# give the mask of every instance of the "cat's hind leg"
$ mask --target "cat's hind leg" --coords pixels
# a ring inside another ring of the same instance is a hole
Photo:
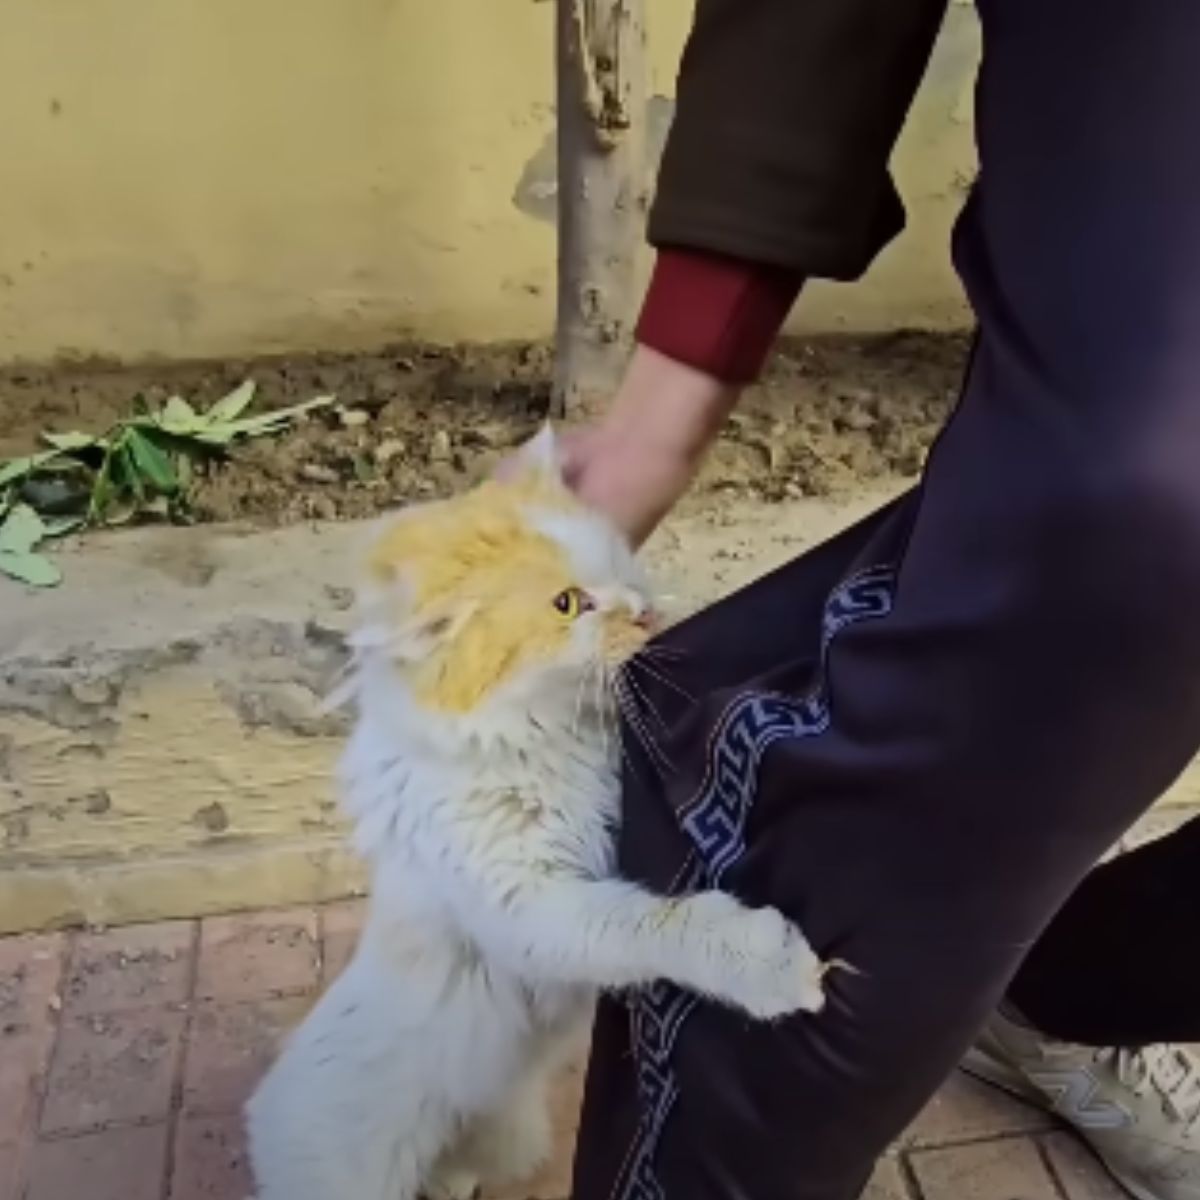
[[[554,1142],[548,1097],[554,1064],[549,1063],[530,1068],[495,1109],[474,1118],[440,1159],[423,1191],[427,1200],[470,1200],[481,1191],[520,1182],[533,1176],[550,1158]]]

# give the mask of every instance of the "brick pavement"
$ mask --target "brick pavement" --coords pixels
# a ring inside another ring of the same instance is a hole
[[[243,1200],[250,1195],[239,1109],[285,1030],[304,1012],[316,989],[345,963],[361,919],[361,903],[353,903],[95,931],[0,940],[0,1200]],[[1121,1195],[1070,1136],[1054,1129],[1041,1115],[959,1075],[948,1083],[878,1170],[868,1200],[1112,1200]],[[568,1192],[568,1166],[582,1071],[577,1067],[563,1079],[557,1106],[560,1129],[558,1156],[538,1180],[499,1200],[561,1200]]]

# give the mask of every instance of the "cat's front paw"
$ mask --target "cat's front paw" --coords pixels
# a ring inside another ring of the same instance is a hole
[[[724,893],[710,892],[691,898],[701,923],[712,940],[709,946],[711,975],[703,989],[712,996],[740,1008],[756,1018],[766,1020],[777,1019],[798,1011],[815,1012],[822,1010],[825,1000],[823,981],[825,968],[797,926],[773,908],[750,909]]]

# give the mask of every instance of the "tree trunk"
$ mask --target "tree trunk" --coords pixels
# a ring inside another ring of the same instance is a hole
[[[644,0],[557,0],[558,276],[556,340],[555,401],[557,412],[571,420],[592,415],[607,402],[618,382],[629,350],[636,293],[635,257],[642,238],[646,205],[645,126],[646,86]]]

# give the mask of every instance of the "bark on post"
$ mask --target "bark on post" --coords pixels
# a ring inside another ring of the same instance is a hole
[[[556,338],[555,401],[558,413],[572,420],[592,414],[607,401],[618,380],[629,349],[636,296],[635,258],[642,237],[646,202],[645,137],[646,87],[644,0],[557,0],[558,279]]]

